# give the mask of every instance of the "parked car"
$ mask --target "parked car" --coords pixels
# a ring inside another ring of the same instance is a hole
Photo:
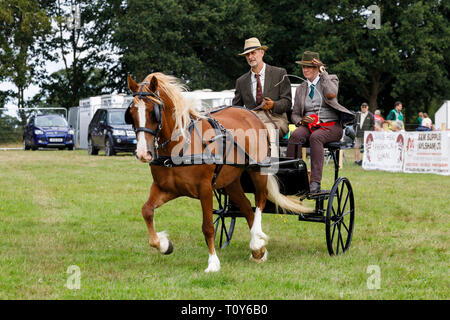
[[[96,111],[88,127],[88,153],[91,155],[97,155],[100,149],[104,149],[107,156],[111,156],[119,152],[134,152],[136,148],[136,135],[131,125],[125,123],[124,116],[126,109],[124,108],[101,108]]]
[[[29,118],[28,122],[24,128],[23,141],[24,150],[30,150],[28,149],[36,150],[40,147],[51,148],[58,148],[61,150],[65,148],[73,151],[74,144],[73,135],[74,133],[72,129],[68,124],[66,120],[63,116],[55,114],[41,114],[37,115],[34,115]]]

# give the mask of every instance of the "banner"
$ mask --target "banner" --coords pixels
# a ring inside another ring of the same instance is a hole
[[[418,132],[366,132],[364,138],[364,155],[362,165],[364,169],[371,170],[381,170],[393,172],[422,173],[432,173],[444,175],[450,175],[450,132],[444,131]]]
[[[405,141],[405,132],[383,132],[385,131],[369,132],[366,131],[364,137],[364,153],[362,167],[368,170],[383,170],[393,172],[402,172],[403,168],[404,147]]]
[[[449,133],[445,131],[434,131],[430,132],[409,132],[405,149],[404,172],[417,173],[433,173],[445,175],[450,175],[449,164],[450,164]]]

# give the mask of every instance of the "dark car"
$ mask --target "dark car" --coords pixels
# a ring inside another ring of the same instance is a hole
[[[107,156],[111,156],[119,152],[134,152],[136,148],[136,135],[131,125],[126,124],[124,118],[125,108],[101,108],[96,111],[88,127],[88,153],[91,155],[97,155],[100,149],[104,149]]]
[[[27,150],[31,149],[36,151],[39,147],[52,148],[57,148],[61,149],[68,148],[69,150],[73,150],[74,144],[73,135],[74,133],[72,129],[68,124],[66,120],[63,116],[54,114],[40,114],[38,115],[34,115],[30,117],[27,124],[24,129],[23,140],[24,149]]]

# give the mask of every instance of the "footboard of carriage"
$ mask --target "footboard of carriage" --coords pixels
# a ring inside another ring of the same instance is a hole
[[[267,170],[275,172],[279,181],[280,191],[283,195],[292,196],[315,201],[315,208],[313,214],[305,214],[297,212],[281,211],[277,212],[276,206],[268,200],[262,213],[271,214],[284,214],[297,216],[299,221],[323,223],[325,227],[325,235],[328,252],[331,256],[346,252],[350,246],[353,233],[355,213],[355,207],[353,190],[349,180],[344,177],[339,177],[339,167],[338,160],[339,146],[329,146],[329,150],[332,154],[335,166],[335,180],[331,190],[315,194],[309,194],[309,183],[307,165],[302,159],[280,159],[272,164]],[[213,191],[219,207],[214,210],[215,217],[214,221],[216,240],[221,248],[228,246],[232,240],[236,219],[242,216],[238,207],[232,203],[223,189]],[[245,171],[241,178],[241,183],[246,193],[254,193],[254,187],[249,175]]]

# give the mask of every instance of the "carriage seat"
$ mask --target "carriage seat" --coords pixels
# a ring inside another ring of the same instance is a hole
[[[334,142],[329,142],[325,144],[324,143],[324,148],[325,148],[329,149],[330,152],[333,151],[341,149],[344,145],[344,142],[342,141],[332,141]],[[280,146],[288,146],[288,143],[289,139],[280,138],[279,143]],[[308,142],[304,144],[303,147],[308,148],[310,147]]]
[[[345,142],[343,141],[332,141],[334,142],[329,142],[324,144],[324,148],[328,149],[329,152],[333,160],[335,169],[335,180],[337,180],[339,176],[339,172],[340,150],[345,147]],[[279,146],[283,146],[287,147],[289,139],[284,139],[284,138],[279,140]],[[301,150],[301,148],[297,148],[297,157],[300,158],[302,157]],[[304,148],[309,148],[309,142],[308,142],[301,146]]]

